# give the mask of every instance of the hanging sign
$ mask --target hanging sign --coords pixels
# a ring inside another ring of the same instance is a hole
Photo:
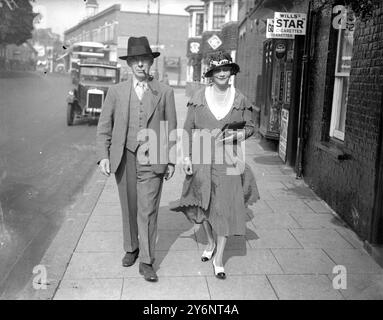
[[[210,37],[207,41],[211,48],[214,50],[218,49],[221,45],[223,43],[219,37],[215,34],[214,35]]]
[[[277,34],[274,32],[274,19],[267,19],[266,36],[266,38],[287,39],[294,39],[294,34],[287,33],[283,33]]]
[[[306,33],[307,19],[307,15],[303,13],[276,12],[274,14],[274,34],[284,34],[301,35],[305,35]]]
[[[189,46],[190,52],[194,54],[198,54],[200,51],[200,43],[198,42],[191,42]]]

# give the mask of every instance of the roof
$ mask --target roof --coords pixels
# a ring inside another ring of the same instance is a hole
[[[89,42],[83,41],[85,42],[76,42],[71,45],[74,46],[87,46],[91,47],[104,48],[105,46],[105,45],[99,42]]]
[[[87,0],[86,3],[87,6],[91,5],[92,6],[98,6],[97,0]]]
[[[187,12],[196,11],[203,11],[204,9],[204,5],[191,5],[187,6],[184,10]]]
[[[121,5],[119,4],[115,4],[96,14],[79,22],[79,23],[72,27],[64,31],[64,35],[68,33],[72,32],[84,25],[107,14],[108,14],[113,11],[120,11],[121,9]]]

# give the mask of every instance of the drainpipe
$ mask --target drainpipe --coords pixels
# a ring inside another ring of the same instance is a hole
[[[309,66],[310,52],[310,48],[312,28],[312,23],[311,10],[312,4],[310,0],[308,5],[307,26],[306,34],[304,44],[304,51],[302,59],[302,71],[300,87],[299,105],[298,120],[298,132],[296,164],[296,179],[303,179],[302,171],[303,173],[303,147],[304,143],[305,121],[305,116],[307,107],[308,85]]]

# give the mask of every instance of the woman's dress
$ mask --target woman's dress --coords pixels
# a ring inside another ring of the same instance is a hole
[[[189,140],[188,142],[189,152],[193,165],[193,175],[185,177],[181,198],[176,205],[171,206],[171,210],[183,212],[193,223],[202,223],[206,218],[218,236],[245,235],[246,225],[246,206],[259,200],[259,194],[254,177],[250,168],[238,157],[241,150],[238,146],[235,142],[233,148],[226,149],[222,144],[217,144],[215,139],[211,136],[211,148],[203,144],[194,145],[196,129],[211,131],[215,129],[221,129],[226,123],[246,121],[245,132],[245,138],[250,137],[254,131],[254,124],[252,118],[252,106],[244,96],[236,90],[233,104],[228,114],[220,120],[217,119],[207,105],[204,88],[196,93],[188,103],[188,111],[184,126],[184,130],[188,133]],[[211,160],[206,164],[206,153],[210,151],[207,157]]]

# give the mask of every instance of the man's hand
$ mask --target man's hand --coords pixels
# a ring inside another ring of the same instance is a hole
[[[110,163],[109,159],[102,159],[99,164],[99,167],[101,171],[101,173],[108,177],[110,176]]]
[[[184,160],[183,169],[186,175],[192,175],[193,173],[192,166],[192,162],[190,158],[188,157],[187,156]]]
[[[175,166],[172,164],[168,164],[167,169],[165,175],[165,180],[169,180],[171,179],[173,175],[175,170]]]

